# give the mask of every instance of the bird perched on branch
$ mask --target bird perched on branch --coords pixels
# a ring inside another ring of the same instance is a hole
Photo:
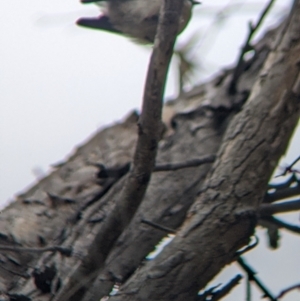
[[[96,18],[82,18],[77,21],[77,24],[85,27],[104,30],[110,32],[122,34],[128,36],[141,43],[153,43],[156,33],[160,10],[163,0],[94,0],[81,0],[82,3],[89,3],[94,2],[100,6],[103,14]],[[199,3],[194,0],[184,0],[179,27],[178,34],[183,31],[190,19],[192,6]]]

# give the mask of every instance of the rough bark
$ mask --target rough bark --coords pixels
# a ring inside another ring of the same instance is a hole
[[[155,259],[137,271],[125,285],[121,287],[119,294],[110,298],[115,301],[122,300],[195,300],[198,292],[227,264],[236,259],[238,255],[237,251],[246,244],[253,233],[256,222],[258,207],[263,199],[268,181],[281,155],[285,152],[290,138],[299,119],[300,81],[299,63],[300,55],[300,1],[297,1],[289,19],[278,35],[273,47],[242,111],[233,118],[228,128],[215,162],[197,200],[193,205],[183,226],[174,239]]]
[[[201,288],[228,263],[237,258],[236,251],[247,243],[255,226],[258,206],[264,195],[269,178],[279,158],[284,151],[299,115],[299,79],[300,27],[299,23],[300,5],[298,1],[286,25],[267,35],[256,47],[256,55],[248,63],[240,79],[237,94],[228,96],[227,90],[232,71],[229,70],[209,83],[200,86],[165,106],[165,115],[171,114],[170,124],[158,146],[157,164],[182,162],[210,154],[217,154],[215,165],[207,164],[173,171],[157,172],[153,174],[143,202],[129,225],[122,234],[108,255],[103,268],[94,285],[98,289],[90,294],[90,301],[108,295],[115,283],[124,283],[118,295],[111,297],[112,300],[193,300]],[[99,236],[107,219],[114,211],[123,186],[128,176],[128,164],[131,160],[137,136],[136,131],[137,114],[133,113],[123,123],[117,124],[98,133],[65,162],[55,168],[51,174],[25,193],[3,211],[0,217],[0,243],[9,246],[37,247],[58,245],[67,248],[72,247],[73,251],[70,257],[60,253],[1,252],[0,289],[12,300],[28,297],[33,300],[52,300],[60,287],[66,285],[69,275],[86,262],[86,255],[98,248]],[[177,230],[186,218],[186,214],[193,203],[185,223],[172,242],[156,259],[145,263],[144,259],[167,233],[140,222],[144,219]],[[240,113],[237,113],[250,92],[250,96]],[[270,53],[270,46],[275,34],[277,38]],[[114,167],[113,175],[106,171]],[[73,299],[82,299],[79,295]],[[78,280],[85,282],[88,278]]]

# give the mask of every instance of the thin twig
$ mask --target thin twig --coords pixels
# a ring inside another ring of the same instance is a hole
[[[228,93],[231,94],[235,94],[237,90],[237,86],[239,78],[244,68],[244,55],[250,50],[252,50],[252,47],[250,43],[253,36],[258,29],[262,23],[265,17],[269,11],[275,1],[276,0],[270,0],[269,2],[262,12],[255,26],[250,21],[249,26],[249,32],[243,47],[241,49],[240,55],[235,69],[233,73],[231,81],[228,88]]]
[[[211,301],[215,301],[219,300],[228,294],[235,286],[239,284],[239,282],[243,277],[242,275],[238,274],[225,285],[221,288],[219,290],[215,290],[221,285],[219,284],[210,288],[206,290],[201,294],[198,295],[197,300],[198,301],[207,301],[207,300]]]
[[[248,245],[244,248],[240,250],[236,251],[236,256],[238,257],[253,249],[258,245],[259,241],[259,240],[258,236],[254,235],[255,240],[252,244]]]
[[[215,289],[219,287],[222,284],[218,284],[218,285],[211,287],[204,291],[203,293],[198,295],[196,300],[199,301],[206,301],[211,299],[211,297],[214,293]]]
[[[238,263],[247,274],[249,278],[249,280],[255,282],[257,286],[261,289],[265,296],[269,298],[272,301],[277,301],[277,300],[270,292],[260,280],[255,276],[256,274],[256,273],[245,261],[242,257],[239,257],[237,261]]]
[[[279,227],[279,228],[283,228],[297,234],[300,234],[300,227],[298,226],[292,225],[285,222],[279,219],[272,216],[267,216],[269,217],[263,217],[262,220],[264,220],[273,224]]]
[[[183,162],[171,163],[161,164],[157,164],[154,168],[154,172],[169,171],[173,171],[185,168],[194,167],[196,167],[203,164],[212,163],[215,161],[216,156],[214,155],[208,155],[197,159],[193,159]]]
[[[4,251],[21,252],[41,253],[46,252],[58,252],[62,254],[63,255],[68,257],[72,255],[72,248],[67,248],[59,246],[53,246],[41,248],[30,248],[22,247],[6,246],[0,245],[0,251]]]
[[[276,178],[279,177],[284,176],[289,173],[294,173],[299,171],[297,170],[293,170],[293,166],[300,160],[300,156],[294,160],[289,166],[285,167],[283,173],[280,174],[276,176]]]
[[[246,286],[246,301],[251,301],[252,292],[251,289],[251,284],[250,277],[247,273]]]
[[[242,275],[238,274],[225,285],[220,289],[217,291],[213,293],[213,297],[209,300],[211,301],[215,301],[219,300],[228,294],[229,294],[232,289],[239,284],[240,280],[244,277]]]
[[[169,233],[175,234],[176,232],[176,230],[166,227],[150,221],[148,220],[142,219],[141,222],[145,224],[149,225],[153,227],[166,232]]]
[[[280,293],[277,297],[277,299],[281,298],[286,294],[292,291],[293,290],[297,289],[300,290],[300,284],[295,284],[297,285],[294,285],[286,289],[285,289],[282,291]]]
[[[277,184],[271,184],[273,183],[268,184],[268,188],[271,189],[281,190],[282,189],[288,188],[294,183],[300,182],[299,181],[295,174],[291,174],[291,176],[284,182]]]
[[[213,163],[215,160],[216,156],[214,155],[206,155],[199,158],[197,158],[189,160],[183,162],[167,163],[158,164],[154,166],[153,172],[171,171],[175,171],[181,169],[193,167],[196,167],[204,164]],[[129,162],[119,167],[112,167],[108,168],[102,164],[100,163],[91,163],[89,164],[99,168],[99,171],[97,175],[98,178],[106,178],[111,177],[118,178],[122,176],[127,173],[130,169],[131,164]]]

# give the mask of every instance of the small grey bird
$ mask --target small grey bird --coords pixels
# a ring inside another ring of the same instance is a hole
[[[163,0],[86,0],[81,0],[82,3],[88,3],[95,2],[102,8],[102,14],[97,18],[80,18],[77,22],[77,24],[88,28],[99,29],[128,36],[141,43],[153,43],[157,29],[160,9]],[[182,32],[188,23],[191,17],[191,12],[193,4],[199,4],[194,0],[184,0],[183,8],[182,10],[178,34]]]

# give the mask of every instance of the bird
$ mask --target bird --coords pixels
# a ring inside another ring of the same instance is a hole
[[[99,17],[89,18],[81,18],[76,21],[77,25],[89,28],[102,30],[123,35],[131,38],[139,43],[145,44],[154,43],[156,33],[158,24],[160,10],[163,0],[85,0],[81,0],[82,3],[90,3],[94,2],[101,7],[102,13]],[[200,3],[195,0],[182,0],[184,1],[180,19],[178,34],[180,34],[185,28],[191,17],[192,6]]]

